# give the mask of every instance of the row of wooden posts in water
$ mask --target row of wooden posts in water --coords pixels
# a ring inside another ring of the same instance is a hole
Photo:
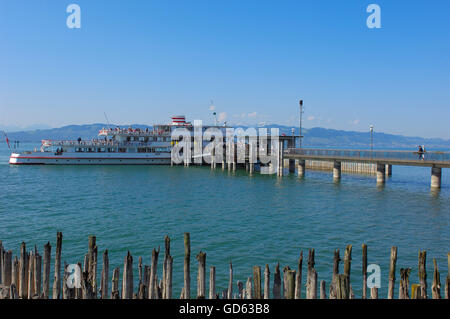
[[[152,251],[151,265],[143,265],[141,256],[138,262],[139,285],[134,288],[133,257],[129,251],[125,257],[122,272],[122,288],[119,288],[120,267],[114,269],[111,282],[111,291],[109,291],[109,268],[108,249],[103,254],[100,288],[97,284],[97,260],[98,250],[95,236],[89,236],[88,251],[84,258],[83,268],[78,264],[81,270],[80,286],[71,286],[69,279],[69,265],[65,264],[62,278],[61,273],[62,232],[57,232],[53,287],[50,291],[50,278],[51,246],[49,242],[45,245],[43,258],[35,247],[34,251],[27,252],[25,243],[21,244],[19,257],[12,258],[12,250],[5,251],[0,240],[0,299],[146,299],[173,299],[172,285],[173,259],[170,253],[170,238],[166,235],[162,269],[162,279],[158,280],[157,273],[159,254],[159,248]],[[252,275],[245,283],[238,281],[236,292],[233,286],[233,267],[230,261],[228,287],[219,295],[216,290],[216,267],[210,267],[209,280],[209,295],[206,294],[206,253],[201,251],[195,256],[198,262],[196,298],[222,299],[298,299],[302,298],[311,299],[350,299],[355,298],[350,280],[352,253],[352,245],[345,248],[343,273],[339,272],[341,258],[339,249],[335,250],[331,283],[327,292],[325,280],[318,281],[318,274],[315,268],[315,250],[310,248],[307,260],[306,293],[302,296],[303,252],[300,252],[297,269],[291,269],[287,265],[281,272],[279,263],[276,265],[271,288],[271,271],[266,263],[263,274],[260,266],[254,266]],[[428,299],[426,263],[426,251],[419,251],[418,268],[419,283],[410,285],[409,277],[411,268],[401,268],[398,299]],[[189,299],[193,297],[191,293],[191,258],[190,233],[184,233],[184,279],[180,299]],[[378,299],[378,288],[374,287],[367,291],[367,245],[362,244],[362,299]],[[396,277],[397,247],[391,247],[388,289],[387,299],[393,299]],[[431,295],[432,299],[441,299],[440,273],[435,259],[433,259],[434,267]],[[445,298],[449,298],[450,274],[449,273],[445,281]],[[448,265],[450,273],[450,253],[448,253]]]

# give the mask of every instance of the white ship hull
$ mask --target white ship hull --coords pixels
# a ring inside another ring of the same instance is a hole
[[[95,153],[89,154],[69,153],[65,153],[61,155],[55,155],[54,153],[46,152],[29,152],[25,153],[13,153],[10,158],[9,163],[15,165],[166,165],[170,164],[170,154],[168,153],[155,154],[149,153],[144,154],[136,153],[126,153],[122,154],[118,153],[110,154],[103,154]]]

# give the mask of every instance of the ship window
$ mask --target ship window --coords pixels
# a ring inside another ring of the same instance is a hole
[[[119,153],[126,153],[126,148],[120,148],[118,149]]]
[[[97,152],[105,152],[105,148],[99,148],[98,147]]]
[[[84,152],[84,148],[76,148],[75,151],[78,152]]]

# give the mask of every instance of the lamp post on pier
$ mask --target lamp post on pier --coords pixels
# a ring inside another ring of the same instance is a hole
[[[371,124],[369,128],[370,130],[370,139],[371,155],[371,159],[373,159],[373,132],[374,126],[372,125]]]
[[[302,119],[302,115],[304,111],[303,110],[303,100],[300,100],[299,103],[300,111],[299,134],[299,148],[302,148]]]

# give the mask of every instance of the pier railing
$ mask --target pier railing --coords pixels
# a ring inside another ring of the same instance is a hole
[[[439,152],[435,151],[429,152],[427,151],[423,153],[423,159],[417,151],[384,150],[364,150],[334,149],[323,149],[291,148],[284,151],[286,155],[296,155],[312,157],[327,157],[331,159],[336,158],[353,158],[356,160],[385,160],[416,161],[420,160],[432,162],[450,162],[450,152]]]
[[[87,253],[84,257],[80,255],[80,260],[84,259],[84,268],[80,261],[76,264],[62,264],[62,233],[58,232],[54,257],[54,283],[50,286],[51,248],[50,242],[44,245],[43,257],[36,248],[28,252],[25,243],[21,243],[19,256],[13,257],[12,250],[5,250],[0,240],[0,299],[172,299],[180,293],[172,291],[173,259],[170,252],[170,238],[165,236],[165,252],[158,260],[159,250],[153,249],[151,259],[151,265],[142,265],[143,258],[134,259],[129,251],[125,255],[122,273],[119,267],[112,269],[109,263],[108,250],[104,250],[102,257],[102,269],[98,286],[98,277],[99,251],[95,236],[90,236]],[[200,251],[196,256],[198,263],[197,269],[196,296],[191,291],[191,256],[190,233],[184,233],[184,248],[183,283],[180,299],[200,298],[221,299],[336,299],[368,298],[378,299],[379,288],[372,286],[368,292],[367,268],[361,273],[351,273],[351,261],[357,256],[352,256],[352,245],[347,246],[343,255],[343,271],[339,273],[341,257],[338,249],[334,251],[332,275],[327,290],[325,280],[318,280],[318,273],[315,267],[315,249],[309,249],[307,259],[304,263],[302,250],[295,269],[286,266],[281,268],[279,262],[271,271],[267,263],[263,269],[258,264],[249,269],[249,276],[245,283],[239,281],[234,285],[232,264],[227,265],[229,277],[227,288],[220,292],[216,285],[216,267],[210,267],[209,280],[209,292],[207,296],[206,275],[206,252]],[[418,284],[410,283],[410,268],[397,268],[397,247],[393,246],[390,252],[389,281],[387,288],[387,298],[393,300],[397,277],[398,299],[441,299],[441,289],[448,300],[450,281],[450,274],[445,277],[441,288],[441,276],[435,259],[433,259],[434,269],[431,289],[427,288],[426,251],[419,251],[418,266]],[[350,281],[351,276],[361,276],[362,282],[362,295],[355,297]],[[368,246],[362,244],[362,265],[368,265]],[[158,263],[162,264],[162,278],[158,279],[158,267]],[[450,252],[447,257],[450,270]],[[133,275],[134,269],[138,269],[138,274]],[[112,280],[109,276],[112,271]]]

